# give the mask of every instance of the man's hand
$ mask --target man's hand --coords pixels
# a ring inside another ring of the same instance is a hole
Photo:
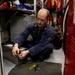
[[[18,44],[16,43],[13,48],[12,51],[13,56],[18,56],[19,52]]]
[[[24,59],[27,55],[28,53],[29,55],[29,50],[25,50],[27,51],[23,51],[18,55],[19,59]]]

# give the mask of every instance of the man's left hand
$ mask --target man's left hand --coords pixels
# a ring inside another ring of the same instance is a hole
[[[18,55],[19,59],[24,59],[27,55],[28,53],[29,55],[29,50],[25,50],[27,51],[23,51]]]

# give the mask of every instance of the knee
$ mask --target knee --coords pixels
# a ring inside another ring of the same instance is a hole
[[[46,49],[49,50],[53,50],[54,48],[53,44],[50,43],[46,45]]]

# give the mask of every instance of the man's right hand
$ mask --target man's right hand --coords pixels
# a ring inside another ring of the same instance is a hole
[[[12,52],[13,56],[18,56],[19,52],[18,44],[16,43],[13,47]]]

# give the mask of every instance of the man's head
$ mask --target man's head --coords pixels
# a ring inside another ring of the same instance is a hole
[[[43,8],[39,10],[37,14],[37,20],[38,26],[40,29],[44,28],[47,23],[49,18],[49,14],[50,14],[48,10],[44,8]]]

